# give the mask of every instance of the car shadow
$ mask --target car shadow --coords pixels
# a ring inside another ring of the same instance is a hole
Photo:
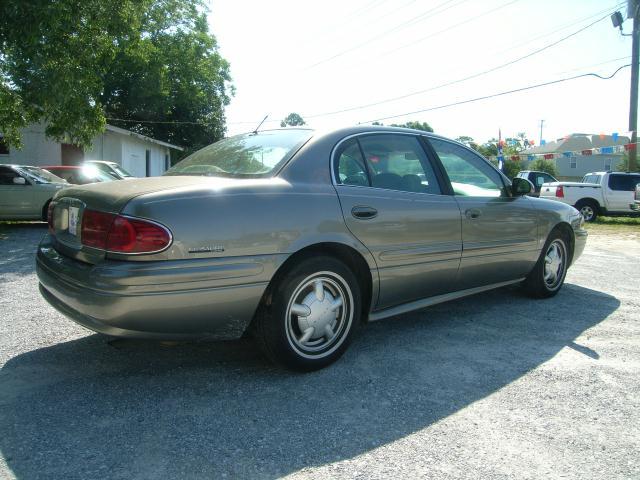
[[[590,361],[598,361],[597,353],[573,342],[581,333],[602,321],[620,306],[614,297],[568,283],[556,298],[535,302],[507,288],[432,307],[423,311],[368,325],[340,361],[328,368],[309,374],[294,374],[271,366],[257,351],[251,339],[220,343],[166,343],[120,340],[94,335],[25,353],[9,360],[0,371],[0,450],[17,478],[57,477],[74,478],[101,477],[228,477],[275,478],[301,469],[349,459],[420,430],[501,389],[557,354],[564,346],[583,351]],[[579,303],[584,314],[574,314]]]

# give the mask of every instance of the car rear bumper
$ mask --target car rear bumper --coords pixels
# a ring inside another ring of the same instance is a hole
[[[47,236],[39,246],[36,265],[42,295],[54,308],[86,328],[109,335],[123,337],[166,339],[208,338],[213,339],[231,339],[240,337],[249,325],[271,277],[283,259],[281,255],[250,257],[218,258],[149,262],[107,262],[97,265],[90,265],[59,254],[52,246],[51,238]]]

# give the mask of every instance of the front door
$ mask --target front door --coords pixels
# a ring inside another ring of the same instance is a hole
[[[346,224],[350,230],[371,252],[378,266],[380,282],[379,295],[376,307],[380,309],[447,292],[453,290],[461,253],[461,225],[458,205],[452,196],[442,194],[441,183],[418,138],[412,135],[379,133],[363,135],[346,140],[338,147],[334,156],[334,178]]]
[[[6,166],[0,166],[0,218],[22,218],[34,215],[34,204],[33,186],[10,167]],[[21,184],[14,183],[16,178],[22,178],[25,183]]]
[[[541,247],[538,243],[537,225],[538,221],[533,199],[526,197],[511,197],[499,173],[479,155],[458,144],[441,139],[429,138],[429,142],[440,159],[450,181],[461,212],[463,251],[457,284],[461,290],[513,280],[524,277],[533,267],[537,259]]]

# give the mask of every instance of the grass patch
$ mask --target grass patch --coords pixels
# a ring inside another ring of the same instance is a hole
[[[597,234],[601,233],[604,234],[611,233],[640,235],[640,218],[620,217],[613,217],[599,216],[595,222],[585,223],[585,228],[591,233]]]

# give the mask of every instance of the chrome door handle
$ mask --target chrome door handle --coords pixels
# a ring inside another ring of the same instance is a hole
[[[467,218],[471,219],[475,219],[481,216],[481,211],[478,209],[474,209],[476,208],[472,209],[469,209],[465,211],[465,214]]]
[[[354,206],[351,211],[353,217],[361,219],[369,219],[373,218],[377,216],[378,212],[375,208],[367,206]]]

